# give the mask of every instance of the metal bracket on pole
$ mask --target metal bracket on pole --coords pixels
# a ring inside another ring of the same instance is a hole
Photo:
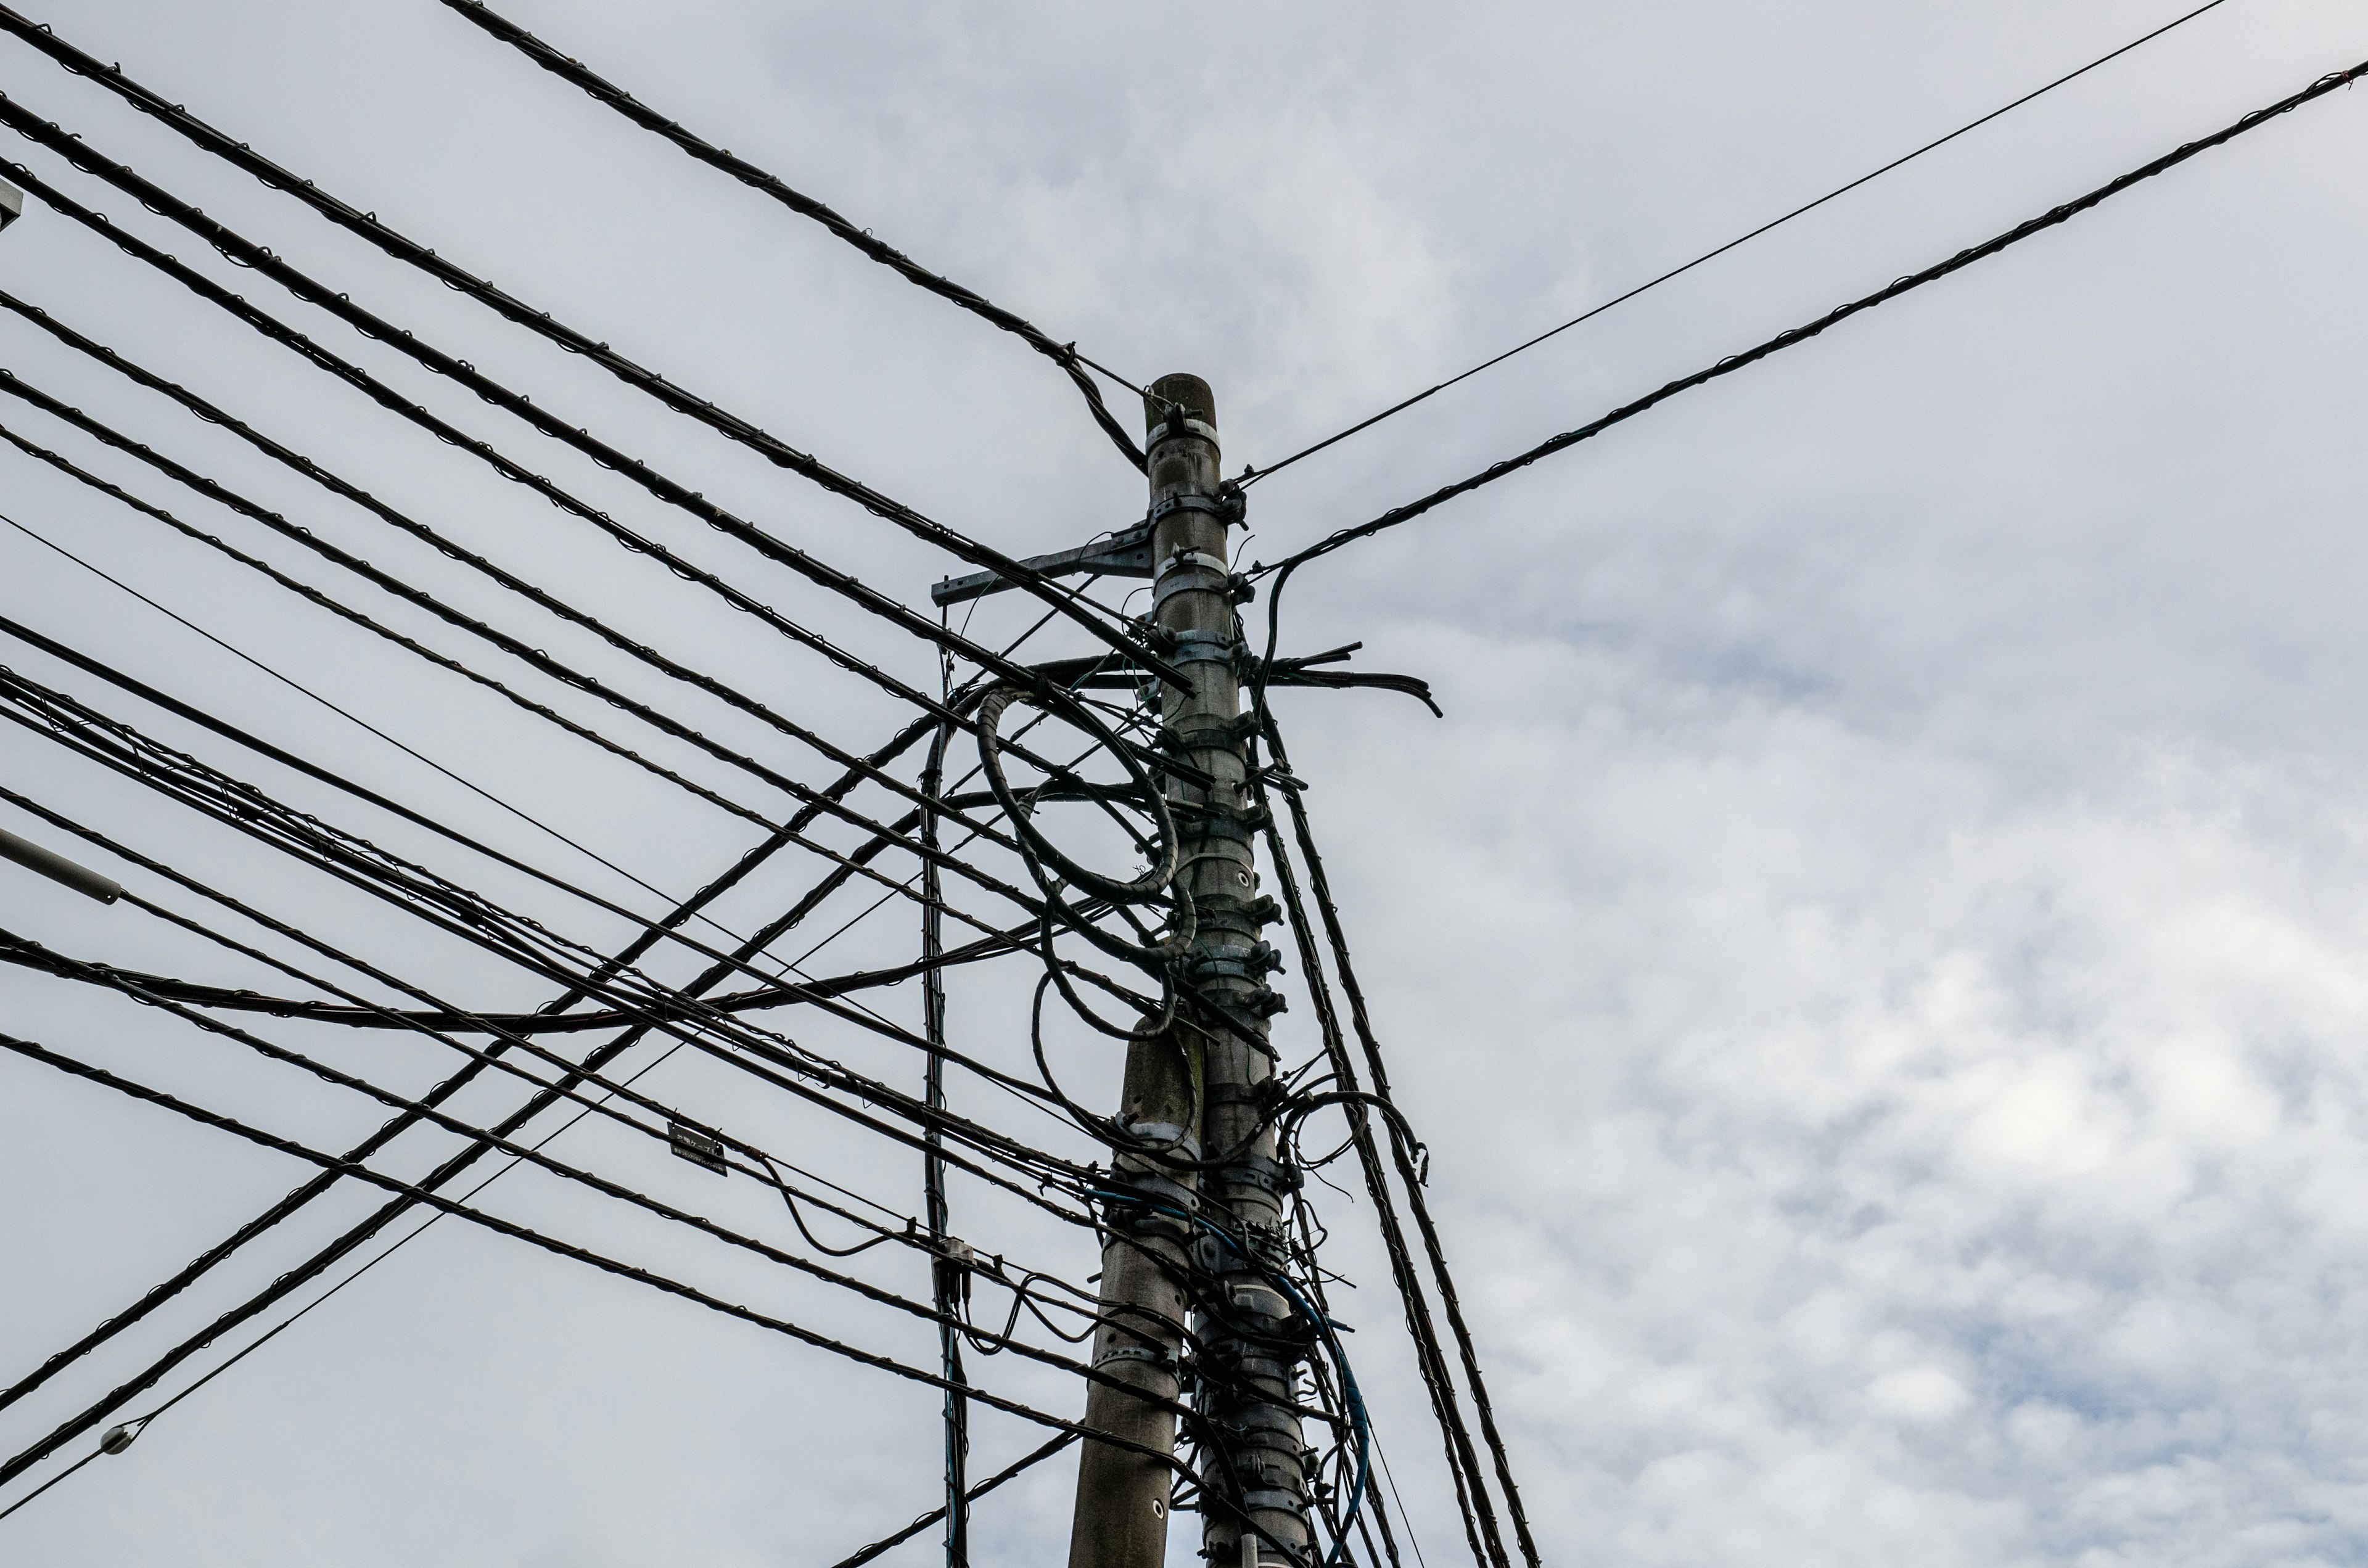
[[[1081,574],[1115,575],[1150,579],[1155,574],[1152,540],[1153,521],[1147,519],[1097,542],[1023,561],[1020,564],[1041,575],[1051,577]],[[978,598],[1013,585],[1000,574],[989,572],[942,580],[931,588],[931,600],[939,607]]]
[[[23,192],[5,180],[0,180],[0,230],[4,230],[22,216],[24,198]]]

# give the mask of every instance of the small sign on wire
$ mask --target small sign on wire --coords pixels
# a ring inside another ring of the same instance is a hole
[[[668,1125],[670,1148],[676,1155],[705,1167],[720,1175],[729,1175],[723,1142],[712,1136],[671,1119]]]

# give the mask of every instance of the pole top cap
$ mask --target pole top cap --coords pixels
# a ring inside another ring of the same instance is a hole
[[[1171,405],[1181,405],[1187,417],[1199,420],[1214,429],[1216,419],[1213,393],[1207,381],[1195,375],[1178,373],[1163,376],[1150,384],[1145,401],[1146,433],[1156,434],[1166,420]]]

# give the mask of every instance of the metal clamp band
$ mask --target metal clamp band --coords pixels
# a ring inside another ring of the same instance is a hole
[[[1149,1363],[1161,1371],[1173,1371],[1178,1364],[1175,1353],[1164,1347],[1143,1346],[1119,1346],[1109,1348],[1097,1356],[1091,1365],[1096,1369],[1111,1363],[1128,1361]]]
[[[1171,513],[1182,511],[1201,511],[1230,522],[1237,514],[1239,507],[1228,505],[1224,498],[1215,494],[1198,493],[1189,493],[1167,498],[1152,505],[1146,515],[1146,522],[1154,523]]]
[[[1176,647],[1168,655],[1170,662],[1180,665],[1197,662],[1221,663],[1238,665],[1246,647],[1241,640],[1225,633],[1184,629],[1174,633]]]
[[[1161,440],[1180,436],[1195,436],[1215,445],[1219,444],[1218,435],[1214,427],[1201,420],[1187,415],[1180,422],[1162,421],[1149,431],[1147,445],[1155,448]]]

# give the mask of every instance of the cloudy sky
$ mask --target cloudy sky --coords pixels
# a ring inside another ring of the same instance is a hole
[[[1372,692],[1280,699],[1399,1085],[1433,1149],[1444,1223],[1533,1517],[1553,1562],[1604,1564],[2330,1564],[2368,1560],[2368,559],[2359,529],[2368,104],[2336,94],[2098,211],[1475,496],[1300,574],[1285,651],[1363,640],[1368,665],[1428,676],[1448,717]],[[1977,116],[2187,8],[2163,1],[1247,6],[506,3],[503,9],[722,143],[1136,378],[1189,369],[1212,383],[1229,460],[1264,464]],[[450,1222],[0,1528],[0,1557],[46,1564],[827,1564],[934,1500],[935,1400],[814,1353]],[[426,0],[366,6],[115,0],[44,10],[67,37],[421,241],[945,522],[1019,554],[1076,542],[1140,514],[1141,483],[1084,417],[1062,376],[1006,338],[631,127]],[[2334,0],[2238,0],[1886,179],[1254,490],[1247,557],[1272,559],[1879,286],[2368,55],[2368,17]],[[552,733],[12,451],[0,453],[0,511],[658,890],[529,825],[16,529],[0,528],[0,611],[642,910],[688,893],[732,860],[753,830]],[[36,204],[0,241],[0,283],[393,501],[776,707],[860,746],[897,722],[891,706],[393,419]],[[0,1063],[0,1370],[12,1380],[211,1244],[306,1174],[293,1163],[28,1063]],[[211,214],[908,603],[960,567],[764,466],[256,187],[14,42],[0,43],[0,88]],[[825,777],[825,766],[755,723],[535,613],[13,318],[0,319],[0,365],[712,733]],[[542,988],[12,727],[0,783],[477,1005],[531,1006]],[[752,591],[918,682],[929,658],[16,142],[6,153]],[[325,1147],[363,1135],[379,1109],[173,1020],[17,971],[0,973],[0,1027]],[[1461,1548],[1362,1200],[1326,1195],[1345,1303],[1414,1531],[1433,1563]],[[502,1211],[916,1359],[922,1325],[886,1322],[522,1173],[487,1197]],[[11,640],[0,659],[546,919],[612,948],[630,929],[198,733]],[[367,1210],[336,1198],[0,1419],[11,1453]],[[268,972],[0,866],[0,926],[79,957],[270,988]],[[498,663],[449,629],[10,400],[0,421],[438,646]],[[648,1081],[666,1095],[909,1209],[911,1163],[685,1057]],[[587,1126],[556,1151],[779,1239],[765,1197]],[[981,1507],[978,1561],[1040,1563],[1062,1548],[1071,1466],[1051,1465]],[[1018,978],[966,975],[956,1025],[980,1055],[1025,1060]],[[413,1091],[450,1069],[433,1046],[264,1031]],[[814,960],[816,973],[909,952],[910,921],[883,912]],[[780,1026],[818,1048],[909,1083],[894,1049],[810,1018]],[[746,931],[793,898],[813,862],[751,886],[718,919]],[[756,785],[644,731],[633,744],[740,799]],[[1081,1276],[1076,1239],[971,1210]],[[1040,1440],[1016,1422],[982,1422],[981,1468]],[[96,849],[75,850],[145,896],[202,903]],[[1114,1091],[1110,1061],[1064,1045],[1087,1094]],[[521,688],[622,734],[598,701]],[[421,1137],[387,1167],[404,1175],[451,1146]]]

